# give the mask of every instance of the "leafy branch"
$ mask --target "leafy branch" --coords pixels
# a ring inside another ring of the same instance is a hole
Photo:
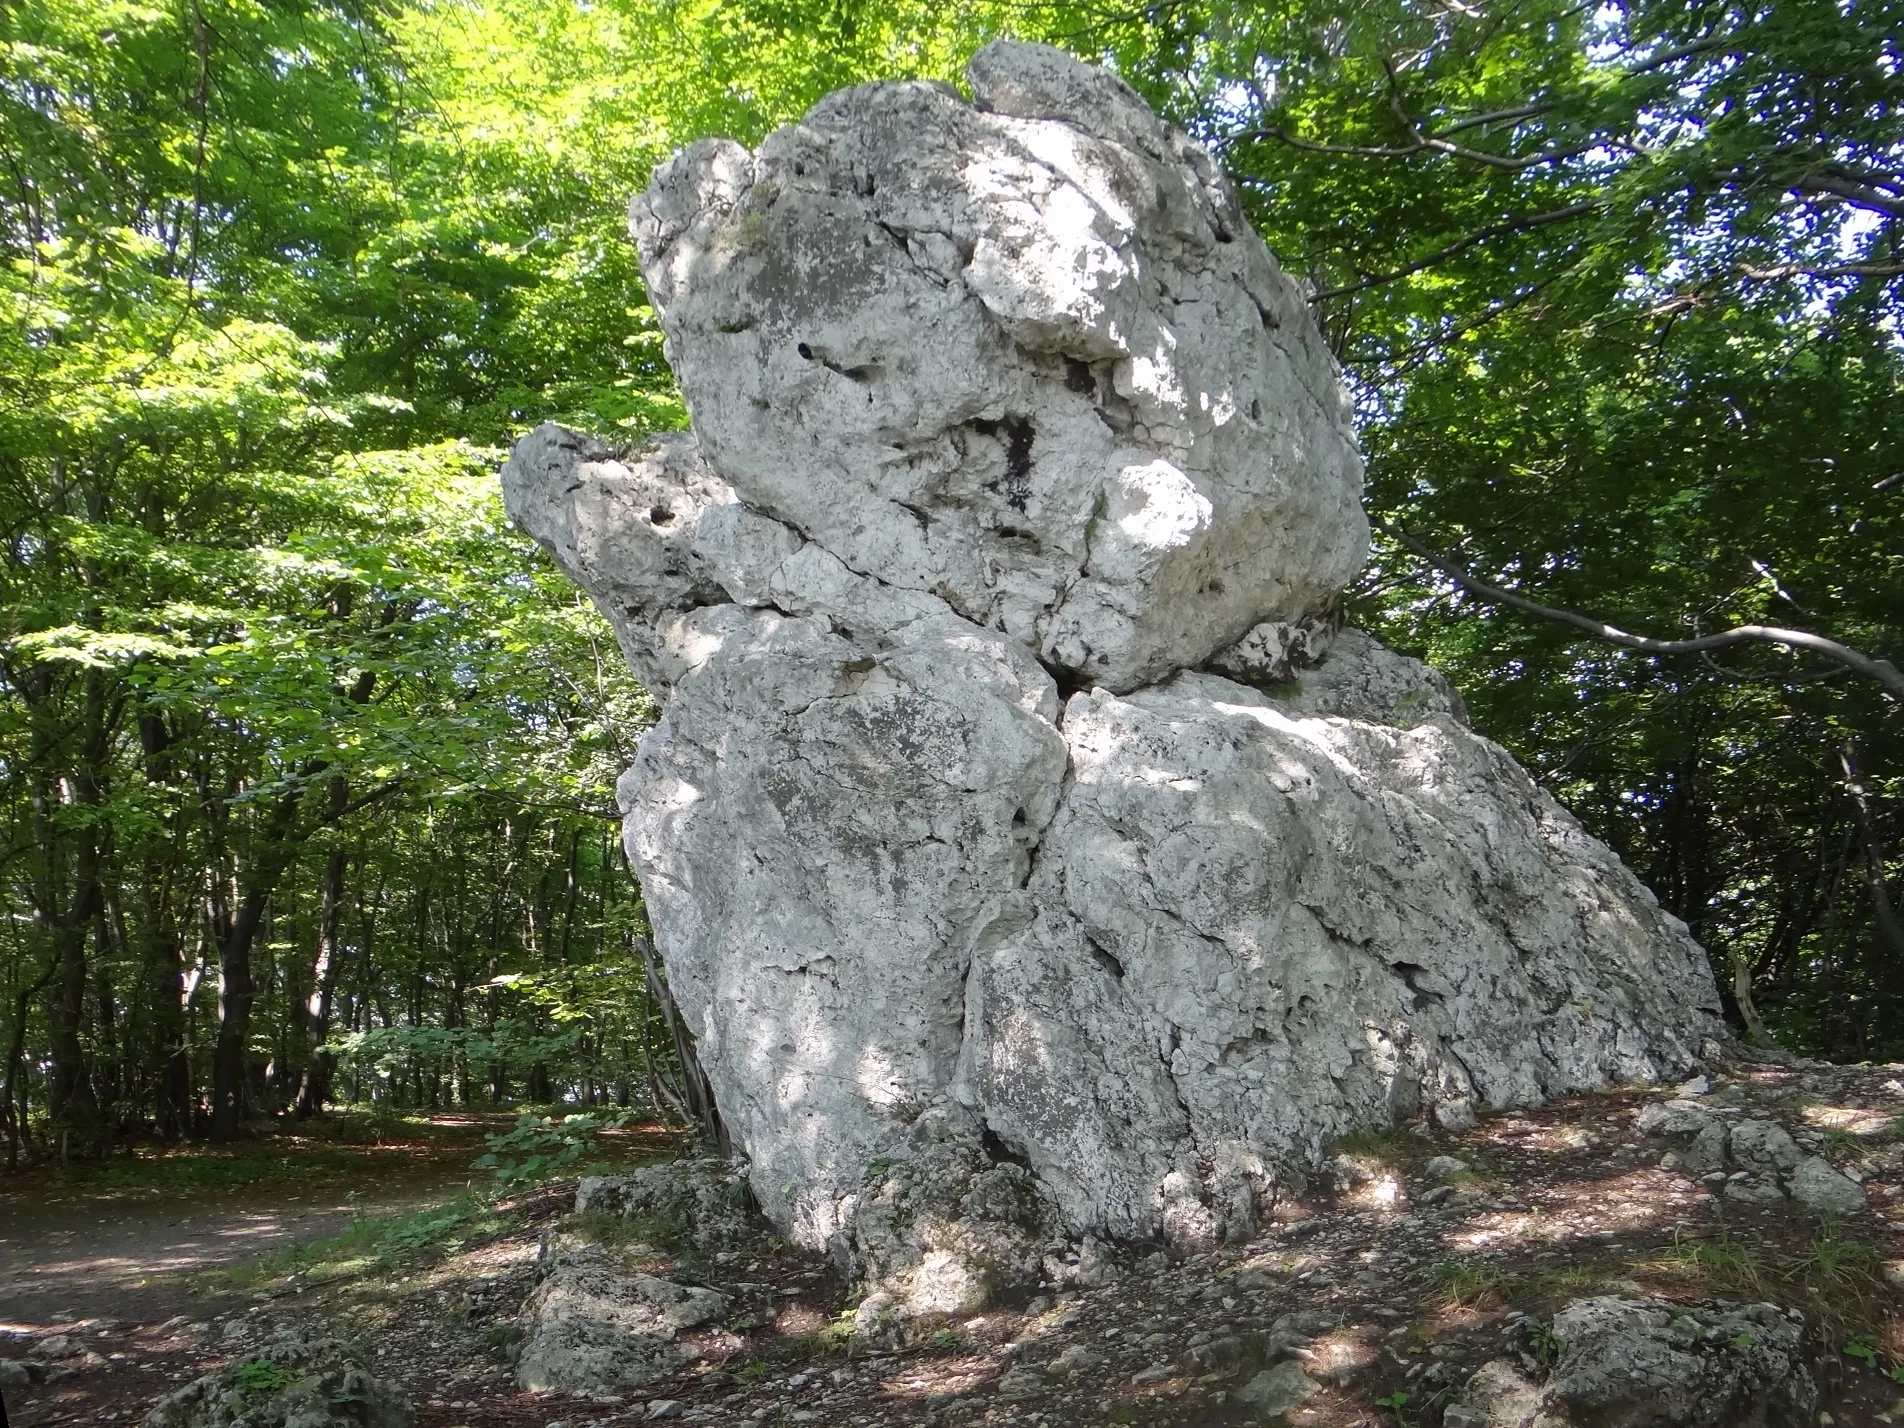
[[[1611,643],[1652,654],[1667,655],[1695,654],[1750,643],[1768,643],[1813,653],[1835,661],[1879,682],[1893,699],[1904,704],[1904,673],[1890,662],[1813,632],[1782,627],[1753,624],[1690,639],[1667,640],[1633,633],[1577,612],[1544,605],[1474,575],[1397,527],[1384,526],[1384,533],[1464,590],[1492,602],[1581,629]]]

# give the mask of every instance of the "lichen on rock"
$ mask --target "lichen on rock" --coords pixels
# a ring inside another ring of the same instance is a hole
[[[1807,1336],[1801,1319],[1771,1303],[1699,1307],[1646,1298],[1602,1296],[1571,1302],[1554,1315],[1552,1329],[1560,1354],[1545,1384],[1536,1386],[1505,1360],[1495,1360],[1479,1369],[1443,1419],[1452,1428],[1612,1428],[1616,1425],[1658,1425],[1662,1428],[1808,1428],[1815,1420],[1818,1393],[1809,1369]]]
[[[694,1353],[680,1342],[681,1333],[717,1321],[728,1309],[728,1297],[712,1289],[681,1284],[646,1271],[616,1249],[563,1235],[545,1244],[539,1264],[540,1281],[518,1316],[524,1336],[516,1362],[516,1379],[521,1388],[586,1393],[614,1392],[663,1379],[693,1359]]]
[[[1421,1111],[1459,1127],[1477,1108],[1683,1074],[1721,1023],[1706,957],[1625,868],[1466,719],[1445,678],[1340,623],[1339,596],[1366,556],[1359,464],[1339,375],[1296,289],[1246,224],[1213,161],[1113,76],[1041,47],[999,41],[972,60],[970,102],[943,85],[874,83],[833,95],[755,149],[707,140],[662,166],[632,208],[633,236],[695,428],[626,452],[552,425],[525,437],[503,474],[509,511],[593,597],[664,710],[619,786],[626,836],[672,988],[763,1212],[802,1245],[830,1249],[896,1313],[963,1308],[1049,1280],[1053,1243],[1164,1238],[1188,1251],[1253,1233],[1288,1182],[1339,1134]]]
[[[398,1386],[373,1374],[353,1347],[334,1337],[288,1332],[266,1342],[252,1353],[204,1375],[161,1399],[142,1420],[146,1428],[412,1428],[416,1417],[410,1401]]]

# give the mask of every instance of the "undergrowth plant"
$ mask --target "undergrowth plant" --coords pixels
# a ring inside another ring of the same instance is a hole
[[[574,1114],[560,1117],[527,1113],[519,1116],[513,1129],[484,1137],[489,1150],[472,1163],[472,1168],[489,1169],[500,1184],[512,1186],[558,1174],[580,1162],[595,1149],[601,1131],[620,1128],[637,1117],[633,1110],[608,1115]]]
[[[439,1204],[406,1213],[386,1215],[359,1213],[343,1232],[316,1241],[293,1245],[210,1273],[212,1278],[242,1288],[296,1274],[326,1280],[388,1270],[413,1259],[459,1250],[473,1241],[490,1239],[512,1225],[515,1218],[489,1195],[469,1188]]]

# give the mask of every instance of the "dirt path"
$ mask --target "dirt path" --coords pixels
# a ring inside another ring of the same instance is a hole
[[[0,1195],[0,1327],[27,1331],[78,1318],[114,1318],[148,1322],[206,1308],[210,1302],[194,1281],[201,1273],[292,1244],[342,1232],[358,1212],[397,1213],[439,1201],[470,1179],[466,1156],[431,1160],[357,1184],[344,1177],[327,1177],[317,1184],[284,1181],[231,1189],[177,1191],[113,1190],[69,1192],[55,1196]]]
[[[338,1234],[359,1215],[387,1216],[437,1206],[483,1175],[469,1164],[483,1150],[483,1134],[513,1122],[511,1114],[440,1114],[390,1133],[340,1118],[316,1129],[277,1134],[224,1156],[197,1149],[177,1155],[187,1166],[115,1165],[113,1177],[172,1180],[162,1188],[55,1182],[42,1172],[0,1180],[0,1386],[12,1428],[134,1423],[157,1398],[250,1344],[247,1328],[336,1294],[315,1288],[308,1297],[291,1281],[222,1280],[215,1272],[282,1248]],[[603,1148],[611,1157],[678,1154],[679,1134],[638,1127],[605,1134]],[[215,1178],[249,1178],[249,1184],[204,1184]],[[48,1353],[43,1343],[50,1335],[67,1348]]]
[[[283,1247],[340,1233],[358,1213],[399,1213],[439,1202],[471,1179],[470,1161],[481,1151],[483,1133],[507,1122],[507,1117],[447,1113],[392,1130],[368,1126],[346,1115],[266,1137],[227,1156],[196,1152],[179,1153],[172,1162],[116,1163],[110,1177],[61,1183],[41,1173],[0,1180],[0,1333],[41,1330],[54,1323],[96,1318],[148,1323],[183,1313],[198,1315],[228,1296],[207,1288],[204,1274]],[[196,1174],[208,1178],[223,1174],[240,1183],[177,1183]],[[104,1183],[140,1179],[156,1181],[156,1185]]]

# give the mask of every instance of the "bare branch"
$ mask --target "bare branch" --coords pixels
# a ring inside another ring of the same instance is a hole
[[[1802,194],[1828,194],[1858,207],[1894,218],[1904,218],[1904,200],[1892,196],[1871,185],[1829,173],[1810,173],[1802,176],[1792,185],[1793,191]]]
[[[1319,302],[1376,287],[1423,270],[1490,239],[1510,233],[1530,230],[1582,217],[1600,210],[1604,205],[1599,201],[1585,201],[1547,212],[1488,226],[1453,242],[1402,268],[1316,294],[1310,301]]]
[[[1730,34],[1712,37],[1661,53],[1631,67],[1624,73],[1628,76],[1640,75],[1693,56],[1728,47],[1733,43],[1735,37]]]
[[[1631,633],[1585,615],[1540,604],[1474,576],[1398,528],[1383,527],[1390,537],[1466,591],[1503,605],[1578,628],[1620,646],[1660,655],[1695,654],[1745,643],[1770,643],[1822,655],[1880,682],[1893,699],[1904,704],[1904,673],[1886,660],[1874,658],[1841,643],[1810,632],[1773,626],[1745,625],[1708,636],[1681,640],[1663,640]]]
[[[1820,267],[1812,267],[1801,264],[1790,264],[1767,268],[1757,268],[1741,263],[1737,269],[1745,277],[1756,280],[1779,280],[1802,276],[1823,279],[1847,277],[1888,277],[1904,275],[1904,263],[1876,264],[1848,264]]]
[[[1500,122],[1518,122],[1524,119],[1537,117],[1550,111],[1554,106],[1549,102],[1532,102],[1518,107],[1470,115],[1442,126],[1438,132],[1443,137],[1474,127]]]

